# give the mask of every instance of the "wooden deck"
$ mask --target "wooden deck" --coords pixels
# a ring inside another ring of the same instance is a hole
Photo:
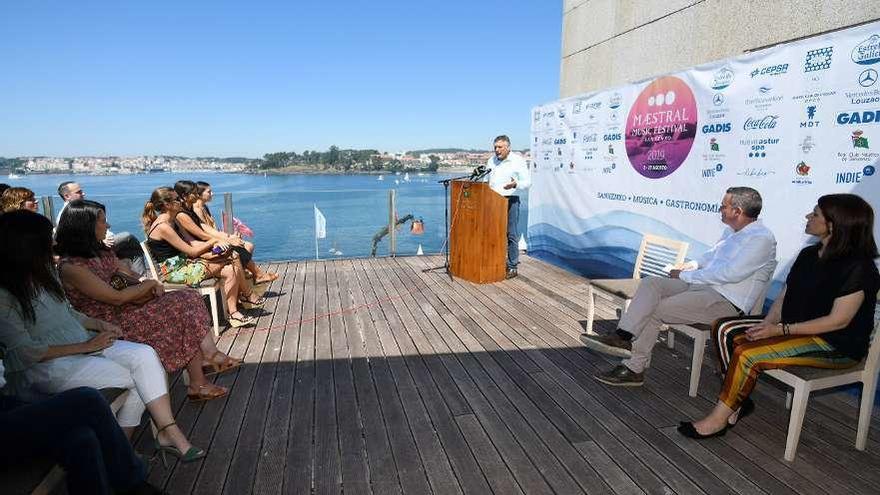
[[[175,380],[172,393],[179,424],[210,455],[202,462],[151,467],[150,479],[173,494],[404,493],[536,494],[614,493],[629,494],[814,493],[876,493],[880,480],[880,416],[876,410],[866,452],[855,451],[856,398],[842,392],[811,400],[795,463],[782,460],[788,418],[782,390],[763,382],[755,393],[757,412],[721,438],[700,442],[684,439],[674,430],[680,420],[700,417],[712,407],[720,383],[714,376],[714,356],[707,352],[699,398],[687,397],[691,341],[680,336],[674,352],[658,344],[644,387],[620,389],[602,385],[590,376],[617,363],[614,359],[583,349],[577,338],[586,315],[585,280],[532,258],[524,258],[518,279],[482,286],[451,280],[441,271],[423,273],[422,269],[443,263],[439,256],[274,264],[270,268],[284,275],[269,288],[271,297],[256,329],[227,330],[220,338],[220,348],[246,360],[246,366],[217,378],[217,383],[232,388],[228,397],[201,405],[185,403],[183,385]],[[152,452],[150,434],[141,435],[139,451]],[[613,329],[614,321],[599,314],[597,325]]]

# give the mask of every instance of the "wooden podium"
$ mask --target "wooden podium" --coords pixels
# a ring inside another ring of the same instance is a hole
[[[451,219],[449,247],[449,267],[451,275],[476,283],[491,283],[504,280],[506,275],[507,227],[507,198],[496,193],[484,182],[473,182],[466,180],[454,180],[452,184],[450,203]]]

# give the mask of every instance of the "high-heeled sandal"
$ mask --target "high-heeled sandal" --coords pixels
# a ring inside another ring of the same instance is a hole
[[[199,385],[196,393],[187,392],[187,399],[191,402],[203,402],[212,400],[226,396],[228,393],[228,389],[220,386],[213,386],[210,384]]]
[[[262,296],[257,298],[257,299],[253,301],[248,299],[239,299],[238,303],[246,309],[262,308],[267,300]],[[247,296],[250,297],[252,294]]]
[[[224,360],[218,363],[215,358],[222,353],[218,350],[203,362],[202,368],[204,376],[209,376],[222,373],[239,367],[244,361],[223,354]]]
[[[238,317],[230,315],[227,320],[230,325],[234,328],[238,328],[247,326],[251,326],[255,325],[256,321],[254,317],[242,314],[242,315]]]
[[[169,454],[175,457],[182,463],[189,463],[203,458],[207,455],[206,451],[192,445],[185,453],[181,452],[178,448],[172,445],[162,445],[159,441],[159,434],[171,426],[176,425],[176,422],[169,423],[157,430],[155,425],[151,420],[151,426],[154,436],[154,440],[155,452],[153,458],[160,457],[166,470],[168,466],[166,454]]]

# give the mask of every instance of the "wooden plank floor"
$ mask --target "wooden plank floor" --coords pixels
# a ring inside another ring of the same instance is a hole
[[[721,438],[702,442],[685,440],[674,430],[680,420],[697,418],[712,408],[720,383],[714,376],[714,357],[707,353],[699,397],[687,397],[691,340],[679,337],[675,351],[658,344],[644,387],[620,389],[599,384],[590,375],[615,365],[615,359],[583,349],[577,338],[586,317],[585,279],[524,256],[518,278],[487,286],[452,280],[441,271],[423,272],[442,263],[440,256],[272,264],[267,267],[283,275],[268,290],[269,299],[256,328],[225,331],[218,342],[221,349],[246,361],[244,366],[215,380],[232,390],[226,398],[199,405],[187,403],[180,379],[173,381],[172,396],[178,422],[194,443],[208,450],[208,458],[191,464],[151,465],[150,480],[174,494],[395,494],[552,494],[876,493],[880,478],[880,413],[875,411],[867,451],[854,450],[857,398],[845,393],[823,394],[810,402],[795,463],[782,460],[788,418],[782,389],[762,381],[755,394],[757,412]],[[614,328],[613,310],[599,307],[598,328]],[[147,432],[139,436],[139,451],[151,453],[151,436]]]

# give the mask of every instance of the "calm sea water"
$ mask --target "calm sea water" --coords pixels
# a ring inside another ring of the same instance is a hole
[[[425,232],[421,235],[412,234],[408,222],[397,231],[397,255],[414,255],[420,246],[425,254],[442,252],[445,241],[444,212],[444,187],[436,182],[451,175],[444,174],[410,175],[410,182],[403,181],[403,176],[385,175],[382,181],[371,175],[304,175],[268,176],[244,174],[198,173],[193,174],[161,173],[156,174],[113,176],[31,175],[10,181],[2,177],[0,181],[31,188],[39,196],[54,196],[56,212],[62,203],[56,192],[57,184],[72,179],[81,184],[87,198],[102,202],[108,209],[108,216],[114,232],[128,231],[143,239],[144,235],[139,220],[144,205],[153,189],[160,186],[170,186],[180,179],[203,180],[212,184],[216,196],[210,206],[218,222],[223,208],[223,192],[232,193],[235,216],[247,224],[255,233],[254,241],[257,247],[255,257],[258,261],[306,259],[315,257],[315,227],[313,205],[317,205],[327,220],[327,237],[318,240],[318,256],[322,258],[369,257],[373,235],[388,223],[388,191],[397,190],[397,212],[400,217],[410,213],[424,220]],[[520,215],[520,230],[525,234],[527,222],[527,198],[523,198]],[[378,255],[388,255],[389,241],[387,236],[379,244]]]

